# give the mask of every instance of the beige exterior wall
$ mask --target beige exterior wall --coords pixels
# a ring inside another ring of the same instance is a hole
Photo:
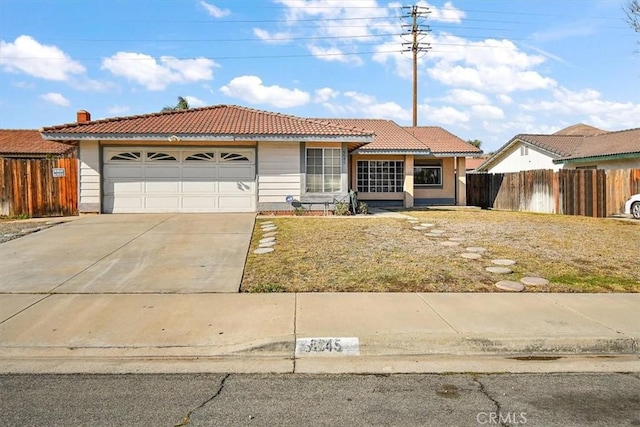
[[[443,186],[439,188],[427,187],[415,187],[415,199],[451,199],[455,200],[455,179],[454,158],[442,158]]]
[[[564,166],[565,169],[575,169],[579,167],[597,166],[597,169],[640,169],[640,156],[634,159],[618,159],[607,161],[600,160],[598,161],[593,161],[574,163],[566,163]]]
[[[80,141],[79,146],[79,157],[80,161],[79,180],[79,202],[78,209],[80,213],[101,213],[101,180],[100,169],[101,171],[100,145],[98,141]]]
[[[458,182],[457,189],[457,205],[462,206],[466,206],[466,157],[458,157],[456,170],[458,171],[457,178]]]
[[[301,197],[302,179],[300,160],[301,150],[300,143],[286,143],[260,142],[258,145],[258,162],[257,166],[258,184],[258,203],[286,203],[286,196],[290,195],[297,199]]]

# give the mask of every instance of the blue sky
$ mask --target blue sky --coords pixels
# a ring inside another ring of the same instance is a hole
[[[232,104],[306,117],[387,118],[405,126],[412,123],[412,58],[402,43],[410,41],[401,17],[413,3],[430,8],[422,27],[432,30],[422,36],[421,46],[431,45],[418,62],[418,125],[439,125],[464,139],[480,139],[486,152],[496,149],[518,133],[549,133],[579,122],[610,130],[640,127],[640,36],[624,21],[623,0],[479,0],[409,3],[350,0],[0,0],[0,128],[35,128],[74,121],[76,110],[87,109],[94,119],[156,112],[177,102],[177,96],[185,96],[193,107],[220,104]]]

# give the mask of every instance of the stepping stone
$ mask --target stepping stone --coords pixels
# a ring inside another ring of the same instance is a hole
[[[514,272],[510,269],[506,267],[486,267],[486,271],[497,274],[510,274]]]
[[[483,253],[487,251],[487,249],[482,247],[467,247],[465,251],[478,253]]]
[[[468,259],[478,259],[483,258],[481,257],[483,256],[478,253],[472,253],[466,252],[459,255],[462,257]]]
[[[435,226],[435,224],[429,223],[421,223],[420,226],[425,227],[431,227]]]
[[[272,232],[277,230],[277,227],[273,226],[274,227],[267,227],[262,229],[264,233],[265,232]]]
[[[411,227],[415,230],[425,230],[429,227],[419,226],[413,226],[415,227]]]
[[[452,237],[447,240],[454,242],[462,242],[466,240],[466,238],[462,237]]]
[[[40,230],[40,228],[36,227],[32,228],[26,228],[21,230],[21,233],[31,233],[36,232]]]
[[[496,259],[492,260],[492,262],[493,264],[503,266],[508,266],[515,265],[516,263],[516,261],[508,259]]]
[[[447,241],[442,241],[438,243],[443,246],[453,247],[455,246],[459,246],[460,244],[459,242]]]
[[[410,223],[419,223],[419,220],[415,219],[408,219],[407,222]]]
[[[274,237],[278,234],[277,231],[273,231],[275,232],[268,232],[263,234],[263,237],[267,238],[270,237]]]
[[[535,277],[524,277],[520,280],[524,285],[529,286],[544,286],[549,284],[549,281],[543,278]]]
[[[268,248],[273,246],[277,243],[274,241],[270,241],[272,242],[267,242],[261,243],[259,244],[259,248]]]
[[[443,234],[447,232],[445,230],[433,229],[432,228],[431,233],[438,234]]]
[[[275,242],[275,237],[267,237],[260,240],[259,243],[262,243]]]
[[[514,292],[522,292],[525,288],[525,286],[521,283],[520,282],[504,280],[505,281],[500,281],[495,284],[496,287],[502,290]]]
[[[273,225],[275,224],[271,221],[263,221],[265,222],[261,222],[261,226]]]
[[[255,250],[254,251],[255,254],[266,254],[274,251],[274,249],[269,247],[265,248],[259,248]]]
[[[438,238],[445,237],[441,234],[431,232],[429,233],[425,233],[425,236],[430,237],[436,237]]]

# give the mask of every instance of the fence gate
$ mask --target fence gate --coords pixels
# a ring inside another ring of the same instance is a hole
[[[72,158],[50,159],[14,159],[0,158],[0,215],[11,216],[27,215],[33,217],[68,216],[77,215],[78,195],[78,159]]]

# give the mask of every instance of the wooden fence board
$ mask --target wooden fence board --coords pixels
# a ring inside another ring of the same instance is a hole
[[[549,170],[540,170],[503,174],[467,174],[467,204],[494,209],[602,217],[623,213],[624,203],[632,194],[640,193],[640,169],[612,170],[574,170],[562,169],[557,172]]]
[[[78,200],[78,160],[73,158],[49,159],[12,159],[0,158],[0,177],[2,181],[0,188],[0,214],[10,216],[27,215],[31,217],[65,216],[78,214],[77,208]],[[53,177],[53,169],[64,169],[64,177]]]

